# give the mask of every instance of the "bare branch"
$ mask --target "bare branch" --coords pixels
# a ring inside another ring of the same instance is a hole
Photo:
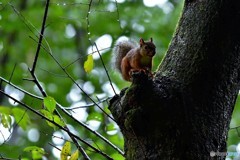
[[[89,16],[91,12],[91,10],[92,0],[90,0],[89,4],[88,7],[89,5],[86,18],[87,26],[87,31],[88,39],[90,42],[90,30],[89,29],[90,25]]]
[[[2,77],[0,77],[1,82],[4,82],[10,85],[16,89],[30,96],[31,97],[41,100],[43,100],[43,98],[39,96],[33,94],[29,92],[28,92],[25,90],[15,85],[9,81],[5,79]],[[28,81],[32,81],[34,80],[30,80]]]
[[[107,70],[104,62],[100,53],[96,44],[95,42],[94,44],[97,50],[98,55],[100,56],[100,61],[101,59],[102,64],[107,75],[109,81],[112,89],[113,89],[115,96],[116,94],[116,92],[112,84],[111,78],[110,77],[108,73],[108,70]]]
[[[63,68],[65,68],[65,69],[69,67],[70,66],[84,57],[88,56],[87,55],[83,55],[85,56],[82,56],[71,62]],[[100,51],[106,50],[111,48],[109,47],[104,48],[99,50]],[[95,51],[90,54],[92,54],[96,53],[99,51]]]
[[[70,107],[66,108],[66,110],[72,110],[82,108],[86,108],[91,107],[95,105],[94,103],[90,103],[92,104],[82,105],[84,106]],[[110,99],[109,97],[98,101],[97,105],[98,104],[100,104]]]
[[[90,5],[87,3],[76,2],[72,3],[64,3],[54,2],[50,2],[50,4],[60,5],[65,6],[70,6],[75,5],[73,6],[80,5]]]
[[[14,73],[16,66],[16,62],[14,66],[14,67],[9,79],[9,82],[11,82],[12,77]]]
[[[117,20],[119,23],[120,28],[122,29],[120,20],[120,16],[118,7],[118,3],[117,0],[115,0],[115,3],[117,11],[117,15],[118,19]]]
[[[34,25],[23,16],[14,6],[14,5],[9,2],[8,5],[10,5],[15,13],[19,16],[17,17],[20,17],[20,20],[24,23],[31,33],[33,33],[36,37],[38,36],[34,34],[34,31],[29,27],[31,26],[40,34],[39,32]]]
[[[31,71],[32,75],[34,74],[36,66],[38,60],[39,54],[41,47],[43,36],[44,34],[46,21],[49,7],[49,4],[50,0],[47,0],[46,3],[44,15],[42,23],[41,32],[40,32],[38,44],[36,53],[35,57]]]

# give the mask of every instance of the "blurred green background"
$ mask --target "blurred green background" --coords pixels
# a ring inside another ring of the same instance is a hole
[[[138,41],[141,37],[147,41],[151,36],[157,48],[157,54],[154,59],[154,63],[153,70],[156,70],[166,51],[173,35],[183,6],[183,0],[146,0],[142,1],[138,0],[94,0],[90,2],[89,0],[52,0],[50,3],[43,43],[35,72],[45,91],[59,103],[66,108],[73,107],[84,106],[92,103],[81,90],[74,85],[72,81],[65,73],[58,63],[63,67],[91,98],[97,102],[100,100],[107,100],[115,95],[105,70],[94,45],[96,43],[107,69],[114,87],[117,93],[122,89],[131,84],[123,81],[120,75],[112,66],[112,49],[117,40],[128,37],[133,40]],[[0,76],[23,89],[38,96],[42,96],[35,84],[29,80],[31,77],[29,70],[32,66],[36,51],[39,33],[41,28],[46,1],[40,0],[10,0],[4,0],[0,2]],[[20,156],[27,159],[31,159],[31,154],[24,151],[24,148],[31,146],[43,147],[46,152],[45,159],[59,159],[60,153],[54,146],[61,148],[65,141],[62,139],[69,140],[69,137],[63,132],[59,130],[54,130],[42,119],[29,111],[26,111],[29,116],[30,120],[25,128],[19,127],[15,119],[11,118],[13,120],[9,129],[0,124],[0,156],[16,159]],[[80,121],[87,124],[91,128],[97,131],[104,136],[110,141],[123,150],[123,139],[121,134],[117,125],[105,115],[95,105],[74,109],[71,113]],[[81,137],[108,154],[115,159],[123,159],[123,157],[101,140],[69,118],[62,114],[68,123],[68,127]],[[4,91],[22,101],[37,110],[42,109],[42,101],[31,97],[17,90],[5,83],[1,81],[0,86]],[[229,130],[228,147],[229,152],[236,154],[227,158],[237,158],[236,153],[240,153],[240,145],[238,145],[240,138],[237,128]],[[6,97],[0,94],[0,108],[24,108],[18,104],[11,101]],[[236,127],[240,125],[239,110],[240,100],[237,101],[230,127]],[[92,54],[94,59],[94,69],[89,73],[85,73],[83,65],[89,54]],[[84,145],[83,146],[92,159],[98,159],[102,157]],[[108,101],[99,104],[106,112],[110,114],[108,108]],[[3,123],[3,114],[0,113],[1,117],[1,123]],[[51,52],[58,64],[50,54]]]

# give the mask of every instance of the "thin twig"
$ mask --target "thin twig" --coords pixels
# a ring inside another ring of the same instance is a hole
[[[84,57],[88,56],[87,55],[83,55],[85,56],[82,56],[71,62],[67,65],[63,68],[68,68],[70,66]],[[105,47],[107,48],[104,48],[100,50],[99,51],[101,51],[106,50],[111,48],[109,47]],[[95,51],[90,54],[93,54],[99,52],[97,51]]]
[[[3,143],[2,141],[1,145],[6,142],[6,140],[5,136],[1,130],[0,131],[1,136],[3,139]]]
[[[0,160],[15,160],[11,158],[4,157],[0,154]]]
[[[7,80],[2,77],[0,77],[1,82],[4,82],[10,85],[16,89],[30,96],[31,97],[41,100],[43,100],[43,98],[39,96],[37,96],[31,93],[26,91],[27,90],[24,90],[21,88],[15,85],[9,81]],[[31,81],[33,81],[32,79]]]
[[[89,18],[91,11],[92,0],[90,0],[89,4],[88,7],[89,5],[86,17],[87,25],[87,33],[89,41],[90,41],[90,34],[91,34],[89,29],[90,27],[90,23]]]
[[[107,70],[104,62],[101,55],[95,42],[94,43],[94,44],[100,57],[101,62],[107,75],[108,79],[113,90],[116,96],[116,92],[114,88],[110,77],[108,73],[108,70]]]
[[[8,3],[12,8],[14,12],[18,15],[19,18],[20,16],[20,20],[24,23],[31,33],[33,33],[36,37],[38,36],[34,34],[34,31],[29,27],[31,26],[38,32],[39,32],[34,25],[23,16],[14,6],[14,5],[9,2]]]
[[[47,97],[47,95],[42,86],[39,82],[38,78],[36,77],[35,73],[30,71],[31,74],[33,79],[32,81],[36,84],[38,88],[44,97]]]
[[[120,20],[120,16],[118,7],[118,3],[117,0],[115,0],[115,4],[116,6],[118,19],[117,20],[119,23],[120,29],[122,29]]]
[[[62,150],[53,144],[49,142],[48,143],[49,145],[55,148],[59,151],[60,151]]]
[[[73,6],[80,5],[90,5],[87,3],[76,2],[72,3],[62,3],[54,2],[50,2],[50,4],[52,4],[64,6],[70,6],[75,5]]]
[[[74,136],[69,134],[69,135],[73,141],[76,146],[83,156],[85,160],[90,160],[90,158],[82,147],[78,142]],[[71,132],[70,131],[68,127],[65,127],[67,131]]]
[[[94,103],[90,103],[92,104],[82,105],[84,106],[70,107],[66,108],[66,110],[73,110],[81,108],[86,108],[91,107],[95,105]],[[99,100],[97,104],[100,104],[108,100],[110,98],[104,98],[106,99]]]
[[[14,67],[9,79],[9,82],[11,82],[14,72],[16,68],[16,64],[15,62]]]
[[[44,34],[46,21],[49,7],[49,4],[50,0],[47,0],[46,3],[44,15],[42,23],[41,32],[40,32],[38,44],[36,53],[33,64],[31,71],[32,74],[34,74],[36,66],[38,60],[39,54],[41,47],[43,36]]]

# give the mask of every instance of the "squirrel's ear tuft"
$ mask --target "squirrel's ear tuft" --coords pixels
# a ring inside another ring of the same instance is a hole
[[[140,39],[140,46],[141,46],[145,43],[143,39],[141,37]]]
[[[150,39],[150,42],[153,42],[152,36]]]

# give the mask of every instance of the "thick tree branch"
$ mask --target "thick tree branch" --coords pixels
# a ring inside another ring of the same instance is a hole
[[[226,140],[232,113],[235,102],[240,86],[240,12],[238,8],[240,1],[214,0],[196,0],[192,1],[186,1],[184,7],[181,19],[166,56],[163,61],[154,79],[150,80],[143,76],[135,77],[133,83],[128,90],[124,90],[120,95],[116,96],[112,99],[110,107],[111,111],[118,123],[124,136],[125,144],[126,159],[142,159],[147,156],[148,159],[211,159],[210,152],[226,152]],[[225,157],[216,157],[220,159],[225,159]],[[122,105],[118,105],[120,101]]]

